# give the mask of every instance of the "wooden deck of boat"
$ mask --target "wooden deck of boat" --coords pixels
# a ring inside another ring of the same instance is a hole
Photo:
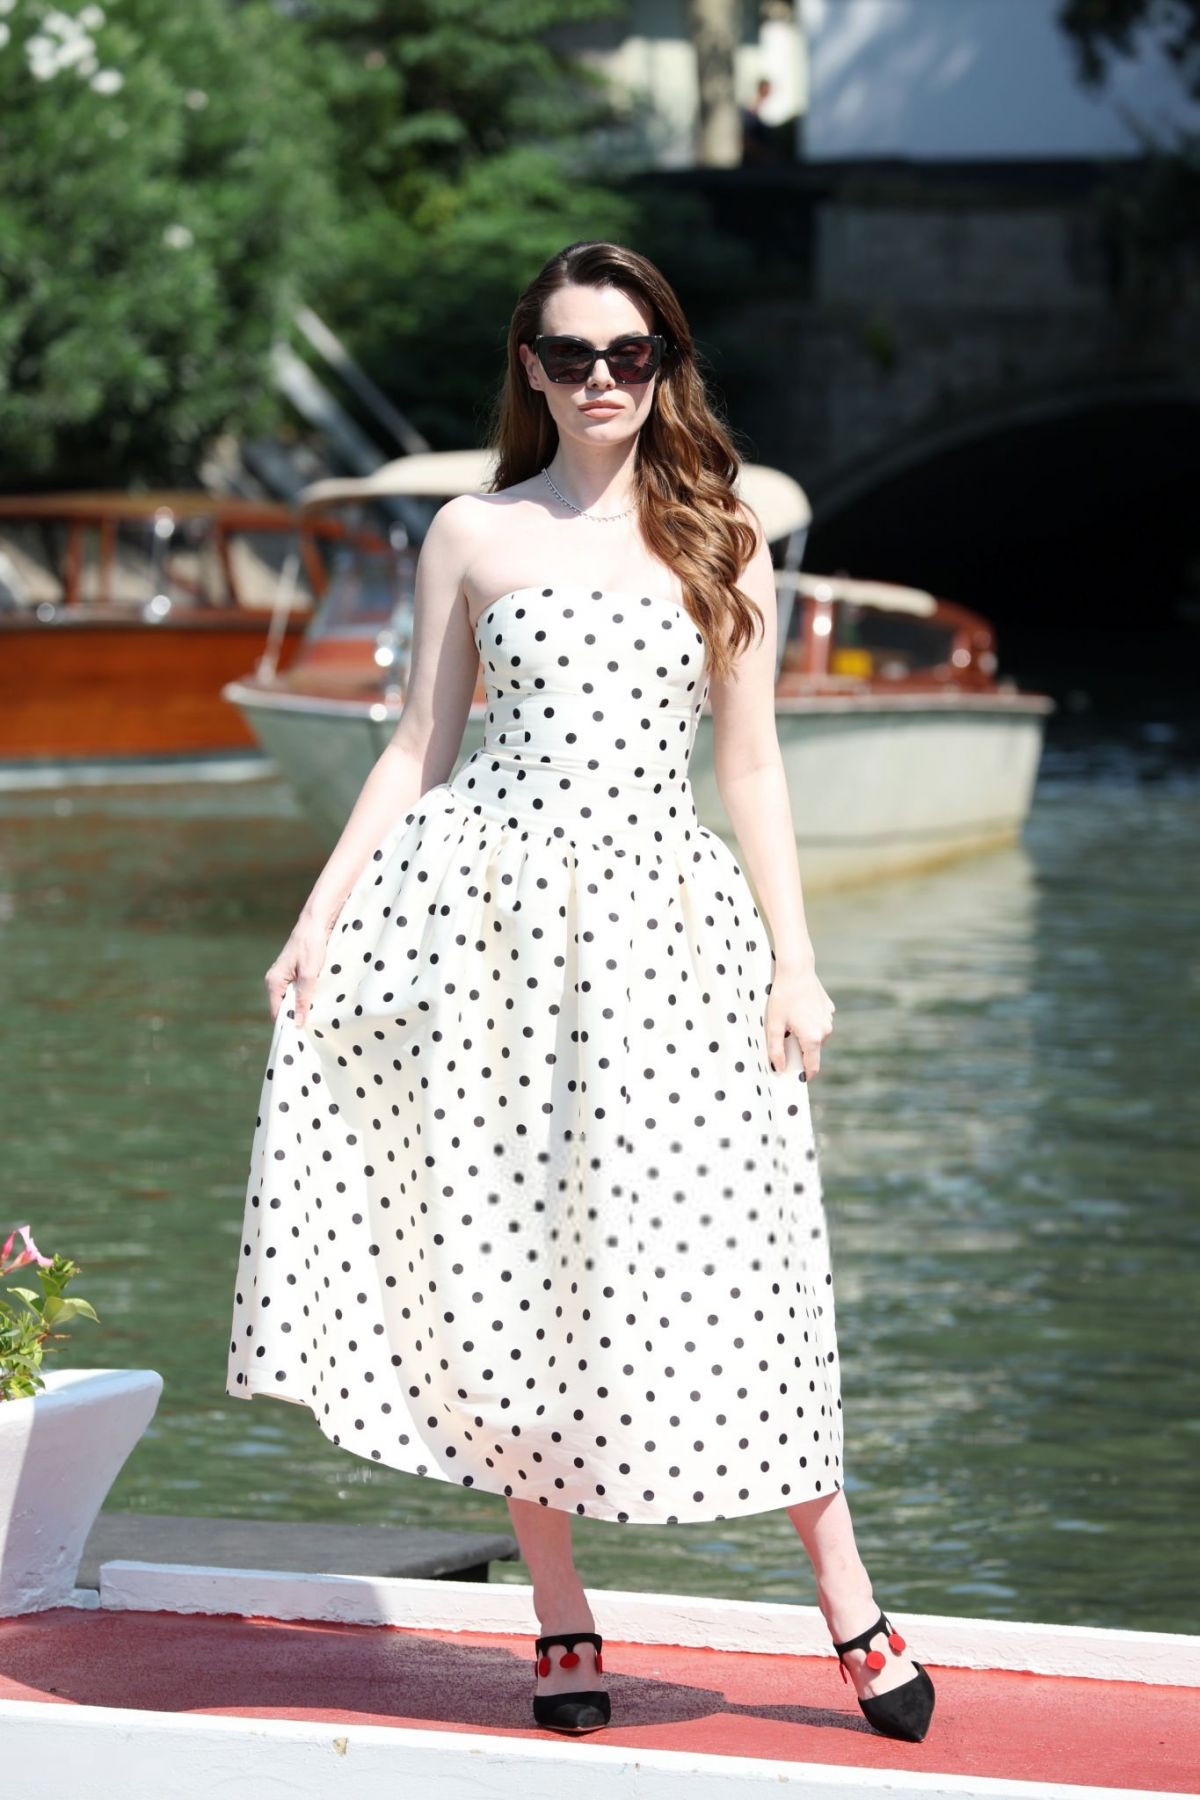
[[[1169,1794],[1192,1794],[1200,1764],[1200,1691],[1129,1681],[928,1665],[939,1690],[933,1725],[923,1744],[896,1743],[872,1731],[830,1658],[625,1642],[605,1636],[605,1674],[615,1713],[611,1727],[575,1741],[544,1732],[531,1722],[532,1640],[528,1635],[251,1617],[62,1607],[0,1621],[0,1701],[337,1724],[383,1726],[565,1742],[582,1759],[597,1745],[871,1770],[945,1774]]]

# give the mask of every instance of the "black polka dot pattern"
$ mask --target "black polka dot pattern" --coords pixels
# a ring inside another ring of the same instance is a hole
[[[376,1463],[617,1523],[721,1520],[822,1496],[842,1487],[842,1413],[829,1247],[807,1087],[801,1071],[771,1069],[762,1028],[774,953],[740,865],[722,838],[699,824],[687,771],[708,686],[703,638],[682,606],[659,596],[560,585],[513,590],[484,611],[477,632],[487,689],[486,742],[387,831],[341,909],[303,1029],[295,1027],[290,989],[276,1020],[251,1154],[226,1389],[306,1405],[330,1441]]]

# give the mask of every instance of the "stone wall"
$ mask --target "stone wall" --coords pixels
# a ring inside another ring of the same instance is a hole
[[[787,219],[786,238],[809,245],[803,266],[736,300],[713,319],[710,334],[715,376],[746,452],[793,472],[815,496],[838,487],[857,467],[950,431],[985,430],[1008,410],[1032,404],[1086,405],[1090,391],[1124,382],[1200,382],[1200,273],[1184,253],[1150,285],[1128,267],[1099,178],[1051,170],[1042,184],[1007,184],[992,170],[915,173],[910,169],[866,178],[857,169],[819,185],[801,180],[778,204],[812,209],[808,231],[797,231],[795,213]]]

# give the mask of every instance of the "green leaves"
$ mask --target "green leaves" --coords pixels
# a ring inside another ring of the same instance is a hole
[[[48,1325],[63,1324],[78,1316],[84,1316],[98,1322],[98,1316],[90,1304],[81,1298],[64,1298],[51,1297],[46,1301],[43,1311],[43,1317]]]
[[[18,1285],[0,1285],[0,1400],[29,1397],[45,1386],[40,1370],[47,1348],[53,1348],[56,1340],[68,1338],[59,1328],[80,1316],[99,1323],[99,1316],[91,1304],[80,1297],[65,1297],[64,1290],[77,1274],[80,1265],[57,1253],[45,1264],[22,1263],[22,1267],[36,1267],[41,1291]]]
[[[637,207],[615,191],[606,171],[589,164],[587,132],[614,116],[606,88],[557,41],[573,20],[625,14],[628,0],[495,0],[481,9],[474,0],[313,0],[308,15],[315,70],[339,134],[338,181],[346,224],[338,258],[309,289],[310,302],[339,330],[368,371],[436,445],[478,442],[491,396],[502,374],[506,326],[515,296],[551,253],[579,237],[636,236]]]
[[[14,1295],[24,1301],[31,1310],[41,1315],[42,1296],[33,1290],[21,1287],[14,1287],[4,1290],[6,1296]]]
[[[328,254],[333,217],[333,132],[305,71],[302,33],[266,1],[190,0],[186,7],[164,8],[155,0],[122,0],[93,32],[96,59],[120,81],[115,92],[99,91],[75,67],[30,61],[41,9],[29,3],[7,16],[10,34],[0,53],[0,479],[28,487],[43,479],[112,484],[141,476],[157,483],[188,476],[211,434],[248,417],[255,406],[272,337],[288,323],[291,293]]]
[[[570,28],[576,21],[628,15],[628,0],[306,0],[302,7],[265,0],[120,0],[120,4],[60,0],[53,11],[90,32],[95,74],[77,51],[29,46],[46,35],[42,0],[22,0],[0,34],[0,483],[28,487],[188,483],[216,434],[269,430],[291,420],[270,376],[270,351],[302,299],[326,317],[381,386],[438,446],[477,442],[502,369],[505,329],[516,295],[551,253],[577,238],[616,237],[649,253],[675,250],[695,289],[708,259],[720,285],[730,280],[731,249],[673,193],[666,232],[652,230],[654,202],[623,186],[603,129],[619,116],[602,79],[570,54]]]

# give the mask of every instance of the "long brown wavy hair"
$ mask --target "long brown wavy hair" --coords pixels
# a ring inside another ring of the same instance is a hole
[[[653,555],[680,578],[688,611],[705,640],[712,672],[727,674],[737,651],[754,637],[753,619],[763,620],[759,606],[737,586],[737,577],[755,550],[755,529],[739,512],[733,485],[740,465],[731,438],[715,412],[697,364],[691,331],[674,290],[655,264],[627,247],[606,241],[581,240],[555,253],[520,295],[509,326],[506,373],[495,406],[488,442],[498,461],[489,491],[498,492],[535,475],[556,453],[559,435],[543,395],[529,385],[519,354],[520,344],[532,345],[541,330],[543,306],[551,293],[568,284],[617,286],[641,300],[651,311],[653,329],[664,334],[670,346],[657,374],[651,410],[639,434],[634,472],[640,530]]]

